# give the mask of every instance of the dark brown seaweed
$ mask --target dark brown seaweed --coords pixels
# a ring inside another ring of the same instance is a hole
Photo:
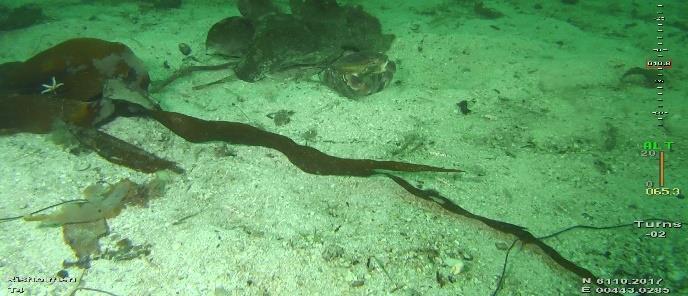
[[[394,161],[381,161],[366,159],[354,159],[342,158],[328,155],[314,148],[298,144],[288,137],[266,131],[243,123],[223,121],[209,121],[173,112],[149,110],[147,114],[187,141],[197,143],[215,141],[222,141],[236,144],[267,147],[280,151],[298,168],[307,173],[323,175],[369,176],[378,173],[382,170],[412,172],[430,171],[435,172],[462,172],[458,169],[452,169]]]
[[[93,128],[84,128],[71,125],[68,128],[81,144],[96,152],[100,156],[113,163],[125,166],[141,172],[150,173],[156,172],[162,170],[167,169],[180,174],[185,172],[174,162],[160,158],[155,155],[122,140]]]
[[[516,236],[521,241],[525,244],[531,244],[536,246],[546,255],[563,268],[572,272],[582,278],[589,278],[596,282],[598,278],[590,271],[563,257],[561,254],[528,231],[524,227],[492,219],[471,213],[455,203],[450,199],[433,190],[424,190],[417,188],[402,178],[389,174],[384,174],[389,178],[413,195],[422,199],[438,204],[447,211],[471,219],[477,220],[498,231]]]

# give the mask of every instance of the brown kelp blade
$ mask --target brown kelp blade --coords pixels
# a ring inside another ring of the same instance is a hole
[[[191,142],[223,141],[242,145],[259,146],[275,149],[285,154],[290,161],[304,172],[322,175],[369,176],[383,171],[416,172],[428,171],[433,172],[460,172],[462,170],[393,161],[379,161],[367,159],[348,159],[328,155],[314,148],[297,144],[288,137],[265,131],[249,125],[236,122],[204,120],[178,113],[146,109],[139,105],[124,101],[113,101],[115,107],[114,115],[145,115],[153,118],[181,137]],[[0,131],[46,133],[50,131],[54,122],[60,120],[73,125],[72,132],[82,144],[93,150],[108,161],[145,172],[167,169],[180,173],[184,171],[174,163],[155,156],[121,140],[94,129],[84,128],[92,126],[94,118],[102,114],[100,101],[92,102],[85,102],[69,100],[61,100],[44,96],[21,95],[17,96],[0,97]]]
[[[182,169],[175,163],[158,157],[122,140],[97,130],[92,127],[96,117],[103,114],[101,107],[102,101],[87,102],[74,100],[69,100],[41,95],[14,95],[0,97],[0,132],[7,133],[25,132],[38,133],[48,133],[54,128],[56,122],[64,122],[71,134],[75,136],[82,145],[94,151],[110,162],[148,173],[166,169],[179,173],[184,173]]]
[[[420,172],[424,171],[437,172],[462,172],[458,169],[453,169],[394,161],[379,161],[367,159],[350,159],[331,156],[311,147],[298,144],[288,137],[265,131],[243,123],[223,121],[209,121],[173,112],[146,110],[146,114],[156,120],[181,137],[191,142],[223,141],[243,145],[268,147],[280,151],[298,168],[307,173],[322,175],[370,176],[383,170],[405,172]]]
[[[185,171],[180,167],[176,163],[159,157],[140,148],[115,137],[93,128],[85,128],[72,125],[68,125],[67,127],[71,133],[76,137],[81,144],[94,151],[100,156],[113,163],[125,166],[135,170],[147,173],[151,173],[167,169],[180,174]]]
[[[43,95],[6,95],[0,97],[0,131],[12,133],[17,132],[46,133],[50,132],[56,120],[64,121],[75,125],[86,126],[90,126],[97,115],[99,106],[98,102],[88,102],[72,100],[65,100]]]
[[[495,220],[475,214],[471,213],[438,192],[433,190],[425,190],[417,188],[402,178],[391,174],[385,174],[385,176],[391,179],[408,192],[415,196],[438,204],[447,211],[462,216],[479,221],[498,231],[516,236],[521,241],[525,244],[532,244],[536,246],[546,255],[563,268],[570,271],[578,276],[582,278],[591,278],[595,282],[598,278],[592,272],[565,258],[553,248],[546,244],[523,227],[509,223]]]
[[[111,79],[118,79],[126,82],[132,90],[145,91],[149,82],[149,76],[142,63],[125,44],[92,38],[76,38],[67,40],[43,51],[23,62],[11,62],[0,65],[0,94],[15,94],[30,95],[41,94],[46,89],[42,84],[49,84],[53,81],[61,85],[50,92],[62,99],[87,101],[99,97],[102,92],[105,81]]]

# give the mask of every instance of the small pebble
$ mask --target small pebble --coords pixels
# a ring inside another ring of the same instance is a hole
[[[338,245],[329,245],[324,248],[324,249],[322,253],[322,257],[327,261],[331,261],[341,257],[344,253],[345,252],[344,248]]]
[[[225,288],[220,286],[218,287],[216,287],[213,294],[215,296],[227,296],[231,295],[231,292]]]
[[[69,275],[68,271],[67,271],[63,269],[59,271],[58,271],[56,275],[57,277],[61,278],[65,278],[69,277]]]
[[[449,283],[448,282],[446,274],[438,270],[437,272],[436,270],[436,279],[437,283],[441,286],[439,287],[442,287]]]
[[[498,242],[496,243],[495,244],[496,248],[500,250],[506,250],[510,247],[509,246],[507,243],[503,242]]]
[[[465,270],[465,263],[461,260],[456,259],[452,262],[451,267],[451,274],[454,275],[458,275],[464,272]],[[449,280],[452,282],[453,282],[451,279]]]
[[[178,47],[180,52],[184,55],[187,56],[190,54],[191,54],[192,51],[189,45],[185,43],[179,43]]]
[[[462,100],[456,104],[458,107],[459,112],[464,115],[466,115],[470,113],[471,111],[468,107],[468,103],[466,100]]]
[[[413,23],[410,28],[412,32],[418,32],[420,28],[420,24],[417,23]]]

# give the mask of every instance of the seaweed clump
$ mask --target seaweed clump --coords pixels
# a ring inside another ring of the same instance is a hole
[[[81,143],[112,163],[126,166],[144,172],[153,172],[167,169],[180,173],[184,171],[173,162],[163,160],[132,145],[97,130],[98,125],[121,116],[138,116],[152,118],[186,140],[193,142],[221,141],[238,144],[272,148],[285,154],[290,161],[304,172],[321,175],[371,176],[383,170],[414,172],[426,171],[445,172],[461,172],[461,170],[401,162],[364,159],[351,159],[332,156],[310,147],[297,144],[290,138],[263,130],[244,123],[221,121],[208,121],[177,113],[150,108],[128,101],[114,100],[101,96],[105,81],[115,79],[134,89],[144,91],[148,85],[148,75],[142,67],[137,67],[138,60],[125,45],[94,39],[78,39],[67,41],[43,52],[24,62],[10,63],[0,66],[0,77],[7,77],[8,81],[0,80],[0,131],[46,133],[51,130],[55,121],[62,121]],[[63,81],[64,88],[51,89],[50,94],[43,93],[37,88],[42,80],[29,75],[34,70],[38,77],[58,76]],[[80,43],[95,51],[81,51],[86,56],[77,56],[66,49]],[[79,88],[80,83],[86,85],[85,91]],[[12,69],[20,74],[12,77]],[[78,98],[90,98],[85,101]],[[89,68],[93,75],[88,75]]]
[[[165,185],[169,180],[167,176],[161,175],[154,178],[146,184],[141,185],[125,179],[111,185],[95,184],[87,187],[83,192],[85,198],[59,204],[59,208],[48,214],[41,214],[45,209],[23,216],[24,221],[31,221],[40,222],[42,227],[62,227],[64,242],[70,246],[78,260],[74,262],[66,262],[67,266],[74,265],[84,268],[88,268],[91,258],[101,258],[117,260],[127,260],[149,253],[149,245],[137,246],[118,244],[118,249],[114,251],[110,250],[101,255],[99,240],[109,234],[108,219],[114,218],[127,206],[146,206],[149,199],[162,195]],[[56,207],[52,206],[46,209]]]
[[[84,195],[86,199],[79,202],[69,203],[62,205],[58,211],[50,214],[31,214],[23,217],[25,221],[40,221],[42,226],[61,226],[69,224],[74,224],[87,223],[112,218],[118,215],[124,204],[123,202],[125,198],[136,186],[136,184],[126,179],[124,179],[114,185],[107,187],[98,184],[87,187],[84,191]]]
[[[106,220],[117,216],[124,206],[124,200],[135,188],[137,184],[125,179],[113,185],[106,187],[98,184],[87,187],[84,191],[85,199],[74,202],[62,204],[59,209],[49,214],[32,213],[23,217],[25,221],[40,221],[42,226],[62,226],[64,242],[70,246],[78,259],[76,265],[87,268],[90,256],[100,253],[98,239],[108,234],[109,229]]]
[[[46,50],[23,62],[13,62],[0,65],[0,95],[52,95],[62,99],[71,100],[90,101],[100,98],[107,80],[120,80],[125,82],[127,87],[133,90],[144,93],[149,85],[150,79],[143,63],[125,44],[90,38],[77,38],[68,40]],[[48,83],[53,79],[62,85],[47,94],[44,84]]]
[[[79,141],[83,146],[92,150],[111,162],[149,173],[165,169],[180,173],[184,171],[174,163],[160,158],[137,147],[98,130],[98,126],[114,118],[114,102],[102,96],[107,85],[120,85],[145,98],[150,79],[144,65],[125,44],[90,38],[78,38],[69,40],[43,51],[23,62],[11,62],[0,65],[0,131],[6,133],[24,132],[41,133],[51,132],[55,126],[62,126]],[[148,108],[157,108],[157,105],[147,104]]]

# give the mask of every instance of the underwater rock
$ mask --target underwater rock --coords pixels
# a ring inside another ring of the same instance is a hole
[[[456,104],[458,108],[459,113],[465,115],[467,115],[473,111],[469,109],[467,100],[462,100],[457,103]]]
[[[235,72],[239,78],[248,82],[254,82],[264,78],[267,74],[284,71],[296,67],[321,67],[331,63],[346,51],[361,52],[384,52],[388,50],[394,37],[388,34],[382,34],[381,26],[378,20],[364,11],[360,7],[348,6],[339,6],[336,1],[312,0],[305,1],[290,1],[292,14],[282,14],[276,13],[263,15],[252,24],[255,29],[255,35],[244,58],[236,65]]]
[[[282,14],[270,0],[252,1],[238,1],[237,5],[243,16],[235,16],[224,19],[212,26],[207,35],[206,46],[208,53],[240,58],[234,69],[236,76],[243,81],[255,82],[272,73],[285,73],[293,69],[324,68],[330,64],[324,83],[343,95],[352,98],[368,95],[380,91],[389,83],[395,70],[394,63],[388,61],[386,56],[379,54],[388,50],[394,38],[392,34],[383,34],[379,20],[356,6],[341,6],[331,0],[293,0],[289,2],[292,14]],[[349,65],[363,59],[369,61],[377,59],[384,59],[384,67],[376,69],[365,67],[354,73],[347,70]],[[360,53],[346,56],[339,62],[334,62],[348,52]]]
[[[333,0],[290,0],[289,3],[292,14],[300,16],[305,19],[313,18],[314,17],[320,19],[332,19],[338,16],[341,12],[339,9],[339,5]]]
[[[305,24],[292,15],[279,14],[265,16],[257,27],[256,35],[245,57],[235,68],[236,75],[242,80],[249,82],[255,82],[265,77],[268,73],[281,71],[294,66],[320,64],[339,54],[333,44],[324,43],[319,35],[313,33]]]
[[[341,49],[355,51],[387,52],[391,45],[395,35],[382,33],[382,27],[378,19],[366,12],[359,6],[349,6],[351,5],[340,6],[333,0],[292,0],[290,2],[292,13],[302,20],[313,33],[323,37],[327,43],[332,43]]]
[[[366,52],[359,52],[344,56],[335,62],[323,72],[322,80],[328,86],[339,93],[347,97],[352,99],[372,94],[380,91],[386,87],[391,81],[396,68],[394,62],[388,60],[387,56],[383,54]]]
[[[179,51],[185,56],[187,56],[191,54],[192,50],[190,46],[188,44],[184,43],[179,43],[178,46]]]
[[[252,23],[248,18],[236,16],[232,16],[224,19],[213,25],[207,34],[206,43],[206,48],[209,54],[216,54],[231,57],[243,57],[250,47],[255,31]]]
[[[6,31],[19,29],[29,27],[45,20],[46,16],[43,14],[43,10],[38,6],[34,4],[28,4],[12,9],[0,5],[0,31]]]
[[[182,4],[182,0],[155,0],[150,3],[154,8],[161,9],[167,9],[180,8]]]
[[[238,0],[237,5],[238,9],[242,16],[252,20],[256,20],[261,17],[265,15],[272,14],[280,12],[277,6],[270,0]]]

